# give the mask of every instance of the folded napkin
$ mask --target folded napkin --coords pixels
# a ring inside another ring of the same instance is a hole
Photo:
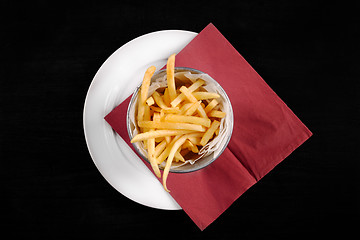
[[[167,187],[171,190],[170,194],[200,229],[204,229],[229,207],[234,201],[272,169],[312,135],[308,129],[265,82],[217,29],[212,23],[205,28],[176,56],[175,67],[187,67],[197,69],[210,75],[223,87],[230,99],[234,113],[234,127],[232,137],[226,149],[218,159],[208,166],[200,170],[189,173],[170,173],[167,182]],[[130,98],[129,97],[104,118],[120,136],[133,148],[128,135],[126,125],[126,113]],[[150,165],[145,161],[143,162],[151,169]]]

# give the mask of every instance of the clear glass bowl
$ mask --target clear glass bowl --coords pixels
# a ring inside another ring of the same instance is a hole
[[[229,142],[232,134],[233,128],[233,112],[231,104],[229,99],[226,93],[222,87],[213,78],[209,78],[209,82],[210,81],[215,84],[218,91],[221,92],[225,99],[229,103],[229,107],[230,111],[227,114],[225,118],[230,118],[230,130],[225,137],[226,137],[225,141],[221,141],[220,151],[217,151],[216,157],[214,152],[207,156],[203,157],[198,160],[193,164],[189,163],[179,167],[170,170],[170,172],[179,173],[184,173],[196,171],[208,166],[218,158],[222,153],[225,149]],[[132,126],[130,119],[130,113],[129,109],[131,109],[136,103],[137,96],[141,86],[141,82],[134,92],[130,101],[127,112],[127,128],[130,139],[134,138],[133,137],[132,131],[135,126]],[[204,74],[204,73],[196,69],[180,67],[175,67],[175,73],[185,71],[190,72],[193,74]],[[141,150],[140,151],[141,146],[139,142],[134,142],[136,143],[132,143],[134,148],[139,156],[141,156],[145,161],[149,162],[146,156],[145,157]],[[158,71],[153,75],[152,79],[156,79],[166,74],[166,69]]]

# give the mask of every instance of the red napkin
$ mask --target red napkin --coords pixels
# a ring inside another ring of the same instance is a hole
[[[207,73],[220,83],[230,98],[234,113],[234,128],[232,136],[227,148],[217,160],[207,167],[195,172],[178,174],[170,173],[167,183],[171,195],[202,231],[231,205],[234,201],[272,169],[312,135],[307,128],[265,82],[217,29],[212,23],[205,28],[176,56],[175,66],[193,68]],[[126,113],[130,97],[105,117],[106,120],[119,135],[132,147],[126,128]],[[151,169],[150,164],[143,162]]]

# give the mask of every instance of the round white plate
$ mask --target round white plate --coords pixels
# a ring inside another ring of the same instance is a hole
[[[83,122],[86,141],[91,156],[98,169],[105,179],[117,190],[125,196],[134,201],[147,206],[161,209],[172,210],[182,209],[171,196],[171,195],[164,190],[161,184],[149,169],[144,165],[142,161],[131,149],[120,136],[113,131],[111,127],[103,118],[123,101],[132,94],[134,90],[142,80],[144,73],[149,66],[154,65],[158,70],[166,64],[167,59],[171,54],[180,52],[197,34],[193,32],[177,30],[169,30],[150,33],[139,37],[125,44],[116,51],[105,61],[96,74],[90,86],[85,100],[83,116]]]

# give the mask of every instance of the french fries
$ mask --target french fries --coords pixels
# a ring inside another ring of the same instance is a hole
[[[138,97],[136,117],[136,124],[140,132],[131,138],[131,143],[142,142],[148,154],[148,159],[156,176],[161,178],[161,174],[159,165],[163,166],[163,172],[162,181],[164,189],[169,192],[166,184],[170,169],[173,162],[183,163],[192,158],[194,154],[198,154],[201,148],[207,144],[218,135],[221,123],[221,119],[226,116],[225,112],[219,111],[219,101],[220,95],[212,92],[208,92],[201,87],[206,84],[204,80],[198,79],[191,84],[177,86],[178,83],[175,78],[175,53],[168,58],[167,65],[167,87],[160,91],[156,91],[149,96],[149,87],[151,83],[151,79],[155,71],[155,67],[151,66],[146,70]]]

